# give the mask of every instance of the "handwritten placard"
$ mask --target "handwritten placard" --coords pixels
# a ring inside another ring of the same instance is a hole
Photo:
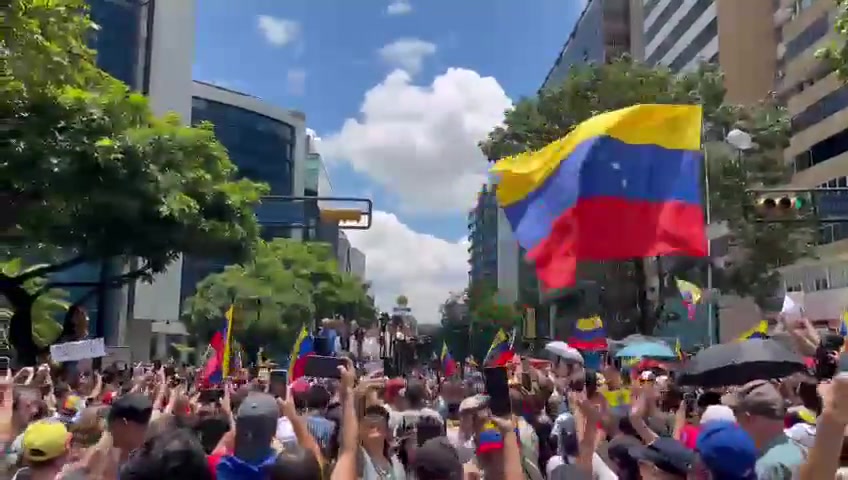
[[[96,339],[85,340],[51,345],[50,350],[52,360],[56,362],[69,362],[102,357],[107,355],[103,338],[94,338]]]

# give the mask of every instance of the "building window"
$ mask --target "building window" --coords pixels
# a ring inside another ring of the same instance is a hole
[[[795,172],[799,172],[817,165],[843,153],[848,151],[848,130],[843,130],[835,134],[814,144],[809,150],[799,153],[794,159],[794,166]]]
[[[296,136],[294,127],[284,122],[242,108],[205,99],[194,98],[192,118],[194,122],[208,121],[213,124],[216,137],[227,149],[232,162],[238,167],[240,175],[255,181],[268,183],[271,195],[292,195],[295,138]]]
[[[828,117],[848,107],[848,86],[843,86],[826,95],[797,115],[792,118],[792,128],[794,134],[803,131],[812,126],[817,124]]]
[[[787,62],[807,50],[828,33],[830,26],[827,13],[815,20],[796,37],[786,43],[786,48],[783,61]]]
[[[684,16],[679,21],[646,60],[647,64],[656,64],[660,62],[664,56],[668,53],[681,37],[708,8],[714,3],[713,0],[698,0]]]
[[[678,72],[702,51],[710,41],[718,35],[717,18],[714,18],[692,41],[676,58],[668,67],[673,71]]]
[[[140,2],[133,2],[109,0],[89,0],[89,17],[101,28],[94,33],[92,47],[97,51],[96,60],[99,67],[114,77],[123,82],[133,89],[139,89],[138,80],[139,59],[138,54],[142,36],[141,27],[142,7]]]

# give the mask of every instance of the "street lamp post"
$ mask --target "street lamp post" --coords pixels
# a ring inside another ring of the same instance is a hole
[[[739,129],[732,129],[725,137],[724,141],[736,150],[737,154],[737,160],[739,167],[745,171],[742,161],[742,154],[746,151],[751,150],[756,147],[750,134]],[[718,299],[717,295],[713,298],[709,298],[707,302],[708,314],[708,339],[710,344],[720,343],[720,338],[716,331],[717,322],[715,308],[715,303]],[[709,163],[705,149],[705,219],[707,226],[711,225],[712,220],[711,215],[711,209]],[[712,256],[712,240],[708,236],[707,251],[708,264],[707,267],[707,289],[711,296],[714,290],[714,266]]]

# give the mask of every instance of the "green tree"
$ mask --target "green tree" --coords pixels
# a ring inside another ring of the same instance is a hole
[[[836,5],[836,16],[834,24],[834,30],[840,37],[838,41],[831,45],[825,47],[816,52],[818,57],[828,62],[835,69],[842,80],[848,80],[848,0],[832,0]]]
[[[222,327],[224,311],[234,304],[234,336],[250,356],[261,347],[271,352],[283,354],[288,352],[301,326],[311,326],[314,319],[331,318],[346,311],[366,312],[371,303],[363,284],[348,274],[339,272],[329,244],[307,243],[286,239],[276,239],[269,242],[261,242],[250,260],[226,267],[222,272],[210,275],[198,284],[196,294],[186,300],[184,318],[188,331],[199,340],[206,340]]]
[[[739,248],[747,254],[746,260],[717,273],[716,287],[722,291],[753,296],[761,301],[773,293],[778,281],[777,266],[788,264],[810,253],[812,230],[808,225],[755,223],[746,218],[744,206],[751,204],[746,189],[758,185],[779,185],[789,179],[790,173],[782,163],[782,150],[789,142],[789,119],[785,109],[771,98],[749,107],[726,104],[723,76],[716,66],[704,64],[695,72],[680,75],[663,68],[655,68],[623,58],[608,64],[590,65],[574,70],[562,84],[542,91],[534,98],[523,99],[506,116],[504,125],[495,129],[480,146],[487,158],[495,159],[541,148],[571,131],[577,124],[597,114],[642,103],[679,104],[698,104],[703,105],[712,220],[728,222]],[[647,301],[644,285],[644,265],[640,259],[629,262],[586,263],[578,268],[578,281],[592,284],[596,298],[586,303],[585,292],[579,292],[573,304],[573,317],[600,312],[610,326],[623,334],[639,331],[651,333],[657,319]],[[751,134],[757,149],[738,157],[723,141],[727,133],[736,127]],[[703,286],[703,260],[691,262],[669,273],[691,277]]]
[[[0,146],[0,187],[9,208],[3,208],[4,242],[41,258],[46,250],[62,252],[42,265],[16,275],[0,274],[0,292],[15,311],[10,326],[10,340],[23,363],[33,363],[38,349],[32,337],[32,309],[39,296],[62,284],[49,281],[33,292],[25,287],[33,279],[49,279],[51,274],[83,264],[108,259],[138,259],[138,266],[103,282],[103,287],[112,288],[160,272],[180,254],[241,259],[251,251],[260,231],[252,209],[268,188],[249,181],[236,179],[237,171],[208,124],[195,128],[183,126],[175,115],[159,119],[151,114],[146,98],[94,67],[94,52],[85,46],[93,28],[82,0],[13,0],[4,12],[4,34],[0,47],[5,53],[2,64],[4,80],[0,86],[0,122],[5,134]]]
[[[57,320],[63,317],[70,304],[67,300],[68,293],[64,290],[52,288],[37,297],[32,307],[32,337],[39,348],[45,348],[58,339],[62,332],[62,326]],[[17,258],[4,262],[0,262],[0,272],[5,275],[14,276],[25,274],[30,270],[40,268],[40,265],[26,266],[22,259]],[[0,324],[9,325],[15,312],[8,305],[4,305],[0,297]],[[25,283],[24,288],[29,292],[34,292],[44,288],[46,281],[42,278],[34,278]]]

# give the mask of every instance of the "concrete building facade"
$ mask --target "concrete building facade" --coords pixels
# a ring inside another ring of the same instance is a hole
[[[838,34],[833,30],[838,6],[829,0],[780,0],[779,9],[774,16],[774,26],[780,37],[780,44],[776,52],[779,64],[776,91],[785,100],[792,119],[792,136],[789,147],[784,151],[784,159],[794,170],[791,187],[806,188],[848,188],[848,88],[824,62],[815,57],[816,50],[838,40]],[[814,320],[837,324],[848,304],[848,225],[822,223],[819,232],[818,258],[804,261],[782,269],[785,290],[789,292],[804,292],[804,302],[809,317]]]
[[[769,53],[777,50],[778,36],[774,26],[775,3],[771,0],[631,0],[631,54],[637,59],[653,65],[663,65],[675,72],[694,71],[702,62],[719,63],[724,73],[728,101],[740,104],[753,103],[766,97],[773,88],[777,64],[776,56]]]

